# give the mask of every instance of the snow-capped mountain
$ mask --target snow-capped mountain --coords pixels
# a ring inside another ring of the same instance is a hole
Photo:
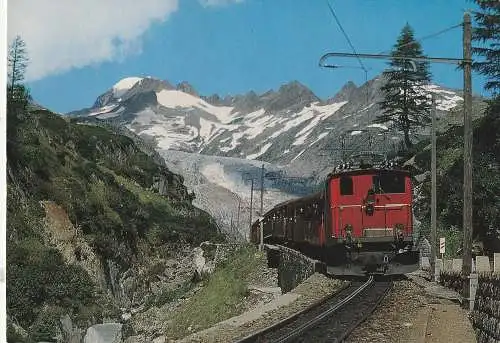
[[[401,133],[393,132],[388,125],[372,123],[380,111],[376,103],[381,100],[380,87],[384,84],[381,77],[371,80],[359,87],[350,81],[333,97],[322,101],[301,83],[294,81],[259,95],[252,91],[242,95],[221,97],[217,95],[201,96],[187,81],[174,86],[168,82],[150,77],[130,77],[121,80],[100,96],[90,108],[68,113],[84,122],[103,122],[120,127],[156,150],[172,170],[183,175],[188,188],[196,194],[195,204],[210,213],[228,233],[232,222],[243,237],[248,234],[251,179],[256,181],[255,188],[260,189],[260,166],[265,162],[264,212],[281,201],[310,192],[314,186],[314,180],[321,180],[340,159],[360,150],[388,149],[401,141]],[[461,104],[463,99],[458,92],[435,85],[429,85],[426,90],[437,95],[439,126],[444,129],[447,125],[459,124],[462,119]],[[255,203],[258,197],[254,194],[253,218],[257,218],[260,203]],[[411,133],[414,140],[429,133],[429,129]],[[299,176],[297,180],[279,176]],[[342,145],[347,149],[342,153]]]
[[[151,141],[161,150],[177,150],[211,155],[255,159],[284,165],[291,164],[306,173],[313,171],[320,172],[342,157],[339,152],[342,146],[355,150],[381,148],[387,150],[402,140],[400,133],[394,132],[386,125],[372,123],[380,111],[376,104],[381,98],[380,88],[384,82],[381,76],[369,81],[360,87],[349,81],[335,96],[323,101],[301,83],[294,81],[260,95],[252,92],[242,95],[222,97],[215,95],[201,97],[189,83],[183,82],[175,87],[168,82],[150,77],[129,77],[119,81],[97,99],[91,108],[69,113],[84,120],[97,121],[101,120],[119,123],[142,137]],[[452,122],[458,118],[457,111],[463,99],[459,93],[436,85],[429,85],[426,90],[438,96],[438,118],[449,118]],[[411,134],[415,138],[428,134],[428,130],[420,130]]]

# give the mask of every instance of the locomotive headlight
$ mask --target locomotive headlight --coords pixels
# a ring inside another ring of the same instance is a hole
[[[403,240],[404,236],[404,225],[401,224],[397,224],[394,226],[394,230],[396,234],[396,238],[399,240]]]

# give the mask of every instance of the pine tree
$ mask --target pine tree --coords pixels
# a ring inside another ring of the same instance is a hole
[[[29,91],[23,83],[24,78],[29,59],[27,54],[26,45],[21,37],[17,36],[9,46],[8,59],[7,99],[8,125],[8,130],[12,130],[15,126],[20,116],[22,116],[31,98]]]
[[[23,81],[28,62],[28,58],[26,49],[26,45],[24,41],[20,36],[16,36],[9,48],[8,61],[8,80],[9,84],[8,88],[10,92],[14,92],[14,87],[19,84]]]
[[[392,59],[389,63],[391,70],[383,72],[383,75],[387,82],[381,89],[384,95],[384,99],[379,104],[384,114],[377,117],[375,123],[385,123],[392,122],[394,127],[404,133],[404,143],[407,148],[412,148],[412,143],[410,137],[410,130],[415,127],[427,125],[430,121],[430,117],[429,113],[431,104],[428,100],[427,93],[424,86],[430,81],[431,77],[429,70],[429,63],[426,61],[415,61],[415,71],[410,59]],[[407,23],[403,28],[399,37],[391,53],[392,56],[424,57],[421,45],[414,37],[414,31]]]
[[[500,96],[500,1],[496,0],[475,0],[481,10],[473,12],[476,25],[473,30],[473,42],[477,42],[479,45],[472,48],[473,53],[485,59],[482,61],[472,63],[474,69],[488,78],[485,89],[493,92],[493,95]]]

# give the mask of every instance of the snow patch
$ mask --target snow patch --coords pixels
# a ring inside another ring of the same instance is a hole
[[[119,107],[118,110],[105,113],[100,114],[96,116],[97,118],[102,119],[107,119],[119,116],[121,113],[125,111],[125,108],[123,107]]]
[[[138,82],[142,80],[144,78],[138,77],[128,77],[123,79],[122,79],[115,84],[112,89],[113,89],[113,97],[118,98],[122,96]]]
[[[371,124],[366,127],[371,128],[369,127],[379,128],[384,130],[388,130],[387,126],[383,125],[384,124],[380,124],[374,123],[376,124]]]
[[[212,105],[193,95],[176,90],[162,90],[156,93],[158,102],[165,107],[174,109],[178,107],[185,108],[197,108],[215,116],[220,123],[229,123],[234,117],[230,114],[234,107],[218,106]]]
[[[200,117],[199,119],[200,123],[199,136],[205,139],[209,138],[212,133],[217,129],[216,125],[212,122]]]
[[[360,110],[360,112],[366,111],[367,110],[373,106],[374,106],[375,103],[371,103],[371,104],[367,106]]]
[[[264,117],[265,109],[261,109],[251,113],[247,116],[253,119],[248,122],[242,124],[247,127],[243,132],[247,139],[253,139],[263,132],[265,128],[270,127],[274,127],[280,121],[276,117],[265,115]]]
[[[362,131],[356,130],[351,132],[351,136],[357,135],[362,133]]]
[[[348,102],[343,100],[343,102],[335,103],[327,105],[320,106],[316,103],[311,104],[311,107],[302,111],[298,114],[300,118],[304,118],[305,119],[302,121],[309,120],[311,121],[294,136],[298,139],[291,145],[300,145],[304,144],[307,138],[319,122],[331,116],[345,104]]]
[[[244,135],[244,133],[240,132],[235,132],[232,134],[231,141],[231,145],[230,147],[226,147],[220,148],[221,151],[226,152],[230,151],[236,148],[238,144],[239,139],[241,139]]]
[[[112,105],[107,105],[100,108],[99,109],[98,111],[89,113],[87,116],[95,116],[101,114],[108,113],[115,109],[120,105],[116,104],[110,104]]]
[[[290,162],[293,162],[294,161],[304,153],[306,149],[303,149],[300,153],[293,158]]]
[[[322,139],[326,136],[327,136],[329,132],[324,132],[320,134],[315,141],[314,141],[308,146],[312,146],[313,145]]]
[[[260,150],[258,153],[248,155],[246,158],[249,159],[255,159],[260,156],[264,154],[269,148],[270,146],[271,148],[272,143],[266,143]]]

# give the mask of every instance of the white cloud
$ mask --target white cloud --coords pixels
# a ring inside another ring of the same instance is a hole
[[[26,42],[30,60],[26,77],[30,81],[37,80],[49,75],[61,73],[72,69],[108,61],[118,61],[128,55],[141,52],[141,35],[155,22],[165,21],[169,15],[178,9],[178,0],[19,0],[8,1],[8,37],[9,43],[18,33]]]
[[[205,7],[213,6],[217,6],[226,5],[234,3],[240,3],[244,1],[245,0],[199,0],[200,4]]]

